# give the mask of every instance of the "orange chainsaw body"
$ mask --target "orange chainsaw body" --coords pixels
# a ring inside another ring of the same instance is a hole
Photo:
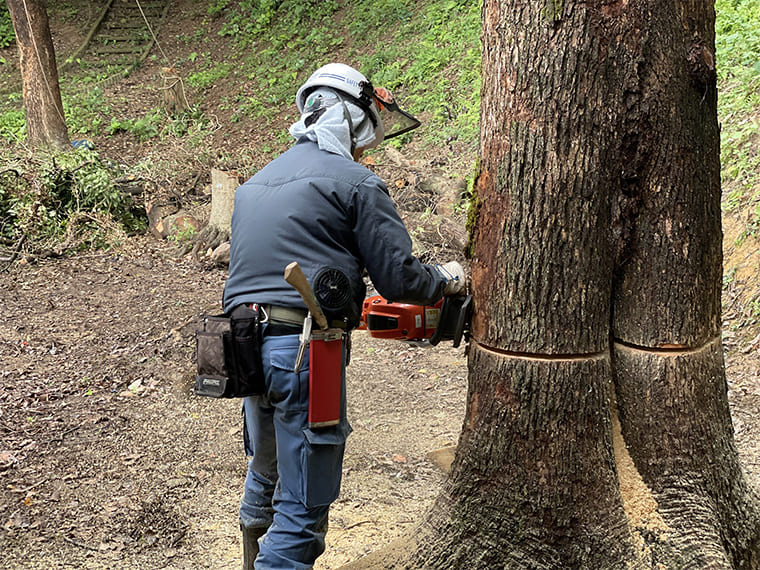
[[[379,294],[365,299],[363,305],[361,322],[358,328],[362,330],[368,330],[371,337],[398,340],[421,340],[430,339],[437,329],[441,314],[442,300],[431,306],[424,306],[392,302],[385,299]]]

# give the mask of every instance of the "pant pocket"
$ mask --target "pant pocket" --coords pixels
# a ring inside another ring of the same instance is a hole
[[[303,494],[303,503],[308,507],[329,505],[339,496],[342,473],[342,465],[346,440],[351,430],[346,421],[338,425],[317,430],[303,429],[305,441],[302,452]]]

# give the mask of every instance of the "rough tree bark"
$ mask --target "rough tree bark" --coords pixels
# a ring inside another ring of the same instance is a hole
[[[756,491],[749,486],[738,460],[729,410],[721,340],[722,239],[720,209],[719,133],[714,48],[714,12],[712,3],[699,0],[665,2],[645,1],[631,14],[642,32],[634,52],[638,63],[627,84],[622,172],[615,227],[620,229],[613,292],[614,376],[623,434],[637,469],[659,505],[659,513],[669,529],[667,544],[651,544],[656,555],[679,568],[760,568],[760,526]]]
[[[476,307],[469,363],[469,389],[465,421],[451,473],[427,520],[402,542],[354,564],[353,568],[676,569],[758,569],[758,502],[739,465],[728,406],[720,340],[721,247],[713,5],[699,0],[548,1],[485,0],[483,8],[483,83],[481,117],[481,171],[477,185],[479,209],[473,235],[472,278]]]
[[[173,66],[168,68],[162,68],[162,84],[161,89],[164,108],[169,115],[174,116],[188,112],[190,108],[184,88],[184,84],[180,75]]]
[[[49,148],[53,150],[65,150],[71,147],[63,112],[55,54],[44,0],[7,0],[10,14],[13,24],[19,53],[23,87],[22,93],[26,115],[27,139],[33,148]]]
[[[647,561],[630,528],[621,497],[612,443],[610,326],[613,250],[609,227],[621,119],[613,111],[621,97],[616,93],[623,69],[613,63],[626,24],[619,15],[605,12],[601,3],[485,2],[483,10],[484,76],[481,106],[481,172],[477,186],[480,207],[473,237],[472,275],[476,306],[471,349],[467,414],[451,474],[423,530],[428,535],[401,566],[435,568],[621,568],[621,560],[643,568]]]

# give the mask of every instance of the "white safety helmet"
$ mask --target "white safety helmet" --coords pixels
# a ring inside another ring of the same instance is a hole
[[[350,101],[356,104],[366,112],[373,126],[375,139],[370,145],[375,146],[384,140],[407,132],[419,126],[420,122],[409,114],[400,110],[389,90],[382,88],[375,89],[370,81],[362,74],[350,66],[340,63],[330,63],[316,70],[298,90],[296,96],[296,102],[299,112],[303,113],[309,93],[320,87],[328,87],[347,95]]]

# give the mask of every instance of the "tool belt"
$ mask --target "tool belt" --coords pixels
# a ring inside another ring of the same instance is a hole
[[[269,305],[259,305],[263,315],[262,323],[267,323],[263,333],[266,336],[277,336],[294,335],[300,333],[307,314],[307,310]]]
[[[262,323],[266,323],[296,327],[300,330],[308,313],[305,309],[278,306],[274,305],[263,304],[259,306],[263,313],[263,318]],[[336,319],[328,323],[330,328],[335,328],[346,329],[347,325],[345,321]]]
[[[283,325],[290,325],[299,329],[301,328],[308,312],[304,309],[286,307],[264,304],[266,305],[259,305],[263,314],[263,318],[262,322],[267,323]]]
[[[308,312],[304,309],[267,305],[250,304],[237,306],[229,313],[204,317],[202,330],[196,331],[196,350],[197,372],[194,390],[196,395],[218,398],[235,398],[261,394],[265,391],[264,371],[261,356],[262,335],[277,336],[299,334]],[[334,321],[334,328],[346,329],[345,322]],[[350,336],[346,335],[347,347],[350,347]]]

